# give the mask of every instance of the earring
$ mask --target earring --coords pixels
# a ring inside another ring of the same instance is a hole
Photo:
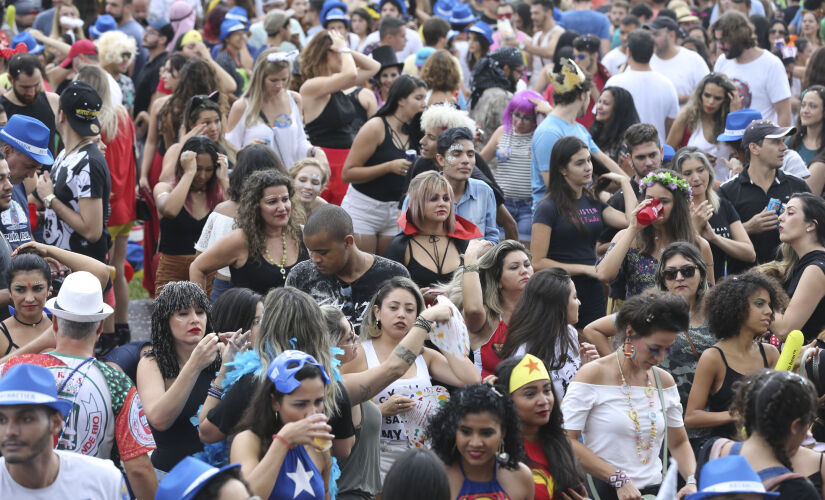
[[[498,463],[502,465],[507,464],[510,460],[510,456],[504,449],[504,440],[502,439],[499,446],[498,451],[495,458]]]
[[[380,320],[378,320],[375,325],[371,325],[367,327],[367,331],[368,335],[372,338],[375,338],[380,337],[381,333],[381,324]]]
[[[622,346],[622,354],[628,359],[633,359],[636,353],[636,349],[635,345],[631,342],[630,338],[626,338]]]

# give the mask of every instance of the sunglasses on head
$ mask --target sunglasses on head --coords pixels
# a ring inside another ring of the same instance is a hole
[[[697,268],[695,265],[685,265],[678,268],[667,268],[662,271],[662,274],[665,280],[675,280],[680,272],[685,279],[691,278],[695,275]]]

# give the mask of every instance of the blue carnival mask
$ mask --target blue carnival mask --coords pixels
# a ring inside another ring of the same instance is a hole
[[[325,384],[329,384],[330,380],[322,365],[318,363],[314,357],[301,351],[293,350],[287,350],[278,355],[270,364],[267,373],[268,378],[273,382],[277,390],[283,394],[290,394],[301,385],[301,381],[297,380],[294,376],[306,365],[311,365],[320,368],[322,378]]]

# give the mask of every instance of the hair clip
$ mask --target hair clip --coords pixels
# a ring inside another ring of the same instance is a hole
[[[297,338],[295,337],[293,337],[289,339],[289,342],[292,350],[298,350],[297,345]]]
[[[489,386],[491,391],[497,396],[500,398],[504,397],[503,396],[494,386]]]
[[[648,314],[645,320],[646,323],[651,323],[655,320],[655,316],[652,314]]]

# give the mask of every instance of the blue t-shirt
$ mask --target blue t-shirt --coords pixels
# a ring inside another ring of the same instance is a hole
[[[576,30],[580,35],[591,34],[595,35],[601,39],[609,39],[611,36],[609,18],[604,14],[596,11],[586,10],[570,10],[562,13],[562,17],[559,24],[567,30]]]
[[[28,216],[28,203],[24,183],[19,183],[13,187],[12,193],[12,197],[9,209],[0,213],[0,229],[13,251],[19,246],[32,240],[31,232],[31,228]]]
[[[582,233],[568,218],[561,214],[554,200],[546,198],[535,207],[534,222],[549,226],[552,230],[547,257],[560,262],[574,264],[595,265],[596,261],[595,246],[599,235],[604,227],[602,212],[608,206],[597,199],[592,199],[582,196],[577,200],[576,207],[587,234]]]
[[[542,177],[542,172],[549,172],[550,158],[553,147],[558,140],[566,136],[574,136],[579,138],[587,144],[590,151],[594,154],[601,152],[585,127],[577,122],[571,124],[550,114],[538,127],[533,136],[531,146],[531,171],[532,205],[533,211],[546,192],[546,185]]]

